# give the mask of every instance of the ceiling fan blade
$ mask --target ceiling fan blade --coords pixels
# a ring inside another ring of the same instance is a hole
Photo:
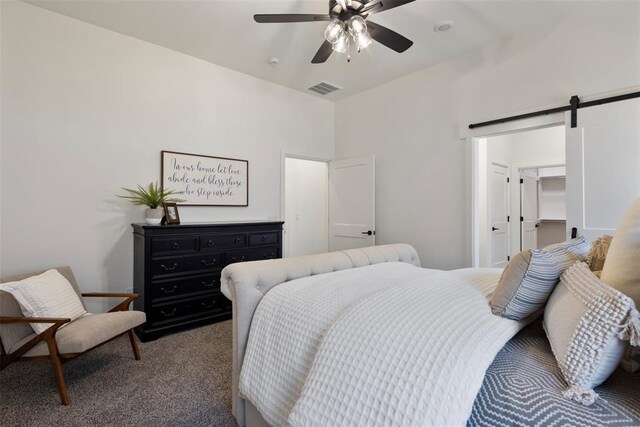
[[[367,27],[370,37],[387,47],[399,53],[403,52],[410,48],[413,44],[413,42],[405,37],[383,26],[367,20]]]
[[[365,4],[360,13],[367,14],[371,14],[378,13],[398,7],[416,0],[374,0]]]
[[[333,52],[333,48],[332,44],[325,40],[324,42],[316,53],[311,62],[314,64],[325,63]]]
[[[333,19],[328,15],[302,14],[254,14],[254,20],[259,23],[288,23],[305,22],[326,21],[330,21]]]

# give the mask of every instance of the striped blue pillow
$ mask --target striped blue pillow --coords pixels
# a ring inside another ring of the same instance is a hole
[[[542,310],[558,282],[560,276],[565,270],[576,262],[585,260],[590,250],[590,244],[584,236],[567,242],[549,246],[541,250],[534,249],[522,252],[513,257],[503,272],[497,287],[491,299],[491,305],[493,313],[499,316],[515,320],[522,320],[526,319]]]

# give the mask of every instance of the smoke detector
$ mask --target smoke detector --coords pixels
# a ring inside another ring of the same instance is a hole
[[[448,20],[444,20],[439,22],[432,28],[436,32],[445,32],[450,30],[454,28],[456,26],[455,25],[454,21]]]

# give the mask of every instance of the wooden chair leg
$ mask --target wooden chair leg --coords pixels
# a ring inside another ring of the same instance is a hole
[[[137,339],[136,337],[133,329],[130,329],[128,332],[135,359],[135,360],[139,360],[141,359],[138,346],[137,343]]]
[[[61,400],[62,405],[69,405],[69,401],[68,392],[65,382],[64,377],[61,361],[59,356],[56,342],[54,337],[47,339],[47,343],[54,372],[56,383],[59,393]]]

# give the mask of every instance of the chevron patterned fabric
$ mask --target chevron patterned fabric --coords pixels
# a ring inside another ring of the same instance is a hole
[[[563,398],[561,392],[567,388],[542,327],[542,323],[538,320],[523,330],[503,348],[487,371],[482,388],[476,398],[471,416],[466,426],[563,426],[567,425],[580,426],[640,426],[640,372],[630,374],[617,369],[607,381],[595,389],[600,396],[596,403],[588,407]]]

